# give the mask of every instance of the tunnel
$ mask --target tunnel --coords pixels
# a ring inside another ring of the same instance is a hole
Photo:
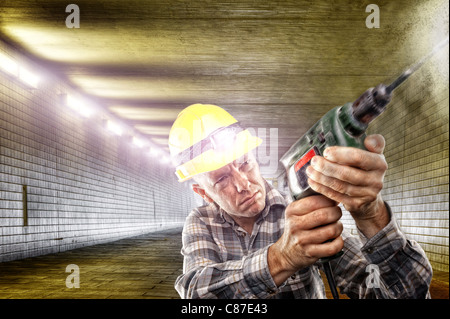
[[[190,105],[200,103],[220,106],[263,142],[253,153],[265,182],[288,198],[290,190],[286,170],[280,160],[290,147],[330,110],[356,100],[368,89],[383,83],[387,85],[448,37],[448,2],[439,0],[417,1],[318,1],[159,1],[78,0],[72,3],[60,0],[24,1],[2,0],[0,8],[0,299],[180,299],[174,283],[183,272],[182,233],[190,212],[208,203],[194,191],[195,180],[179,181],[176,174],[177,164],[170,152],[169,133],[180,112]],[[448,299],[449,234],[448,176],[449,125],[448,44],[442,47],[394,91],[388,107],[367,127],[367,134],[381,134],[386,142],[383,156],[388,164],[381,193],[405,236],[419,244],[432,268],[431,299]],[[359,233],[351,214],[343,207],[341,221],[345,230],[356,237]],[[324,278],[328,299],[332,295]]]

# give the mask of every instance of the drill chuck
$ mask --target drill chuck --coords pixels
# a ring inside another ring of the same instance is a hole
[[[371,122],[385,110],[386,106],[391,100],[391,93],[388,89],[385,84],[381,84],[374,88],[370,88],[366,91],[354,102],[352,106],[353,110],[353,117],[360,122],[367,125]]]

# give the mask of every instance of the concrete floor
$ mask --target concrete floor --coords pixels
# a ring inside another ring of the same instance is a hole
[[[181,229],[173,229],[120,240],[114,242],[48,255],[8,262],[0,263],[0,299],[76,299],[80,298],[87,299],[144,299],[175,299],[180,298],[174,288],[175,279],[182,271],[182,258],[180,254],[181,244]],[[440,272],[435,272],[431,288],[432,298],[449,299],[449,280],[448,273]],[[66,288],[66,277],[72,274],[66,271],[66,266],[74,264],[79,267],[80,288]],[[327,288],[327,295],[330,299],[331,295]]]

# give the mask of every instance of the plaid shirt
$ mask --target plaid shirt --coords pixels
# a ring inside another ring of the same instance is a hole
[[[182,298],[326,298],[324,286],[319,271],[319,263],[300,270],[278,287],[274,283],[268,268],[267,255],[269,246],[278,240],[283,233],[286,202],[279,192],[266,183],[266,205],[255,224],[251,235],[247,234],[229,215],[215,204],[200,207],[193,210],[187,218],[182,234],[184,263],[183,274],[176,279],[175,287]],[[398,227],[392,214],[389,224],[372,238],[368,239],[360,233],[358,238],[344,231],[342,235],[344,239],[344,255],[330,262],[338,286],[343,294],[347,294],[351,298],[429,298],[428,290],[432,275],[431,267],[425,253],[417,243],[407,239]]]

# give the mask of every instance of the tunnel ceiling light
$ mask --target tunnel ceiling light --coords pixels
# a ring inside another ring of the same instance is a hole
[[[154,147],[151,147],[148,153],[151,157],[156,157],[160,155],[161,153],[161,152],[158,148]]]
[[[19,67],[19,79],[25,84],[32,88],[36,89],[38,85],[39,81],[39,77],[35,74],[29,70],[23,67]]]
[[[67,107],[68,107],[74,110],[84,117],[88,118],[94,114],[94,110],[91,104],[84,100],[85,99],[78,98],[72,95],[67,95],[65,103]]]
[[[168,164],[172,161],[170,161],[170,157],[167,155],[165,155],[161,157],[161,162],[164,164]]]
[[[135,136],[133,136],[132,141],[133,145],[134,145],[140,148],[144,147],[146,143],[145,142],[145,141]]]
[[[9,75],[15,77],[13,78],[18,79],[25,85],[30,88],[36,89],[38,85],[39,81],[39,77],[33,72],[32,72],[27,68],[22,66],[15,60],[4,53],[0,53],[0,69]]]
[[[18,63],[8,56],[2,53],[0,53],[0,66],[1,70],[2,70],[10,75],[12,75],[16,77],[19,75],[19,67]]]
[[[107,120],[106,125],[107,130],[119,136],[121,136],[123,133],[123,128],[117,123],[111,120]]]
[[[173,166],[176,166],[174,161],[170,155],[168,154],[164,154],[161,158],[161,160],[160,160],[162,164]]]

